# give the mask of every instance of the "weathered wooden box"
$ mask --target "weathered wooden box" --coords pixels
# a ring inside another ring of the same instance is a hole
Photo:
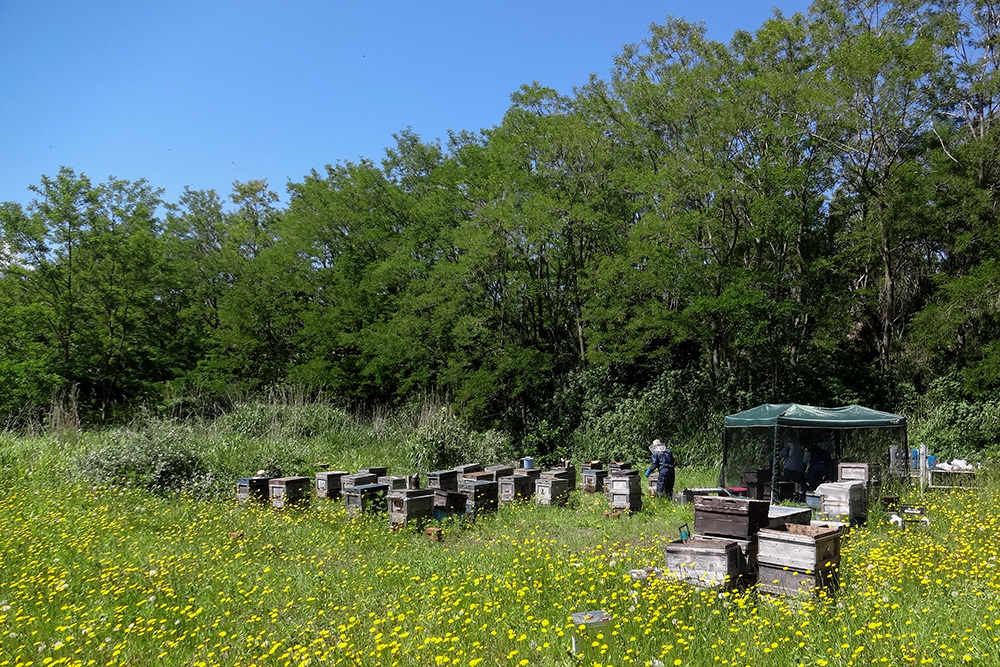
[[[839,570],[837,565],[813,570],[795,570],[787,567],[758,562],[757,569],[757,584],[758,590],[768,593],[784,595],[812,594],[822,591],[831,592],[839,588]]]
[[[466,505],[468,498],[465,493],[440,489],[435,489],[433,499],[434,507],[451,514],[464,514],[466,509]]]
[[[532,482],[532,486],[541,476],[542,470],[538,468],[530,468],[526,469],[522,468],[515,470],[514,474],[518,476],[527,476]]]
[[[269,500],[269,482],[275,478],[269,477],[244,477],[237,479],[237,503],[242,506],[252,502],[267,503]]]
[[[764,500],[770,500],[771,493],[772,471],[769,469],[747,469],[742,472],[740,480],[740,486],[747,488],[747,496],[753,499]]]
[[[370,484],[346,487],[342,491],[348,516],[352,518],[362,514],[384,513],[388,509],[386,497],[389,490],[387,485],[374,483]]]
[[[762,500],[714,496],[694,496],[694,531],[707,535],[745,539],[755,534],[762,528],[768,526],[768,516],[769,502]]]
[[[615,510],[623,510],[631,512],[636,512],[641,511],[643,495],[641,491],[612,491],[608,493],[610,507]]]
[[[388,492],[390,527],[397,527],[405,526],[412,522],[427,519],[433,516],[434,504],[434,491],[430,489],[414,489],[410,490],[393,490]]]
[[[573,478],[573,473],[567,469],[559,468],[555,468],[542,472],[539,479],[559,479],[571,482]]]
[[[665,570],[674,576],[696,586],[709,588],[713,587],[732,588],[739,584],[746,570],[746,562],[741,548],[736,542],[720,539],[703,538],[698,540],[669,542],[664,548]]]
[[[454,468],[457,473],[457,478],[460,483],[464,476],[469,473],[483,472],[483,466],[477,462],[459,465]]]
[[[530,477],[523,475],[511,475],[500,478],[499,483],[499,502],[502,504],[510,503],[518,500],[527,499],[531,497],[533,490],[534,482]]]
[[[613,471],[605,480],[605,488],[608,493],[642,493],[642,482],[637,471],[630,471],[637,473],[633,475],[627,475],[623,473],[626,471]]]
[[[289,506],[303,504],[308,502],[311,481],[308,477],[300,476],[290,476],[271,479],[268,485],[271,508],[279,509]]]
[[[779,527],[765,528],[760,530],[757,537],[757,560],[759,565],[764,563],[779,567],[784,567],[798,571],[812,571],[839,565],[841,532],[839,529],[797,524],[785,524]]]
[[[585,470],[603,470],[604,466],[603,462],[599,460],[592,460],[581,464],[581,472]]]
[[[463,482],[474,481],[489,481],[494,482],[498,480],[497,476],[495,471],[483,470],[485,471],[472,472],[468,472],[461,475],[459,482],[459,486],[461,487]]]
[[[427,473],[427,481],[428,487],[454,492],[458,490],[458,474],[457,470],[452,469],[450,470],[442,470]]]
[[[850,462],[844,462],[842,461],[838,463],[838,468],[837,481],[852,481],[857,480],[865,482],[869,484],[874,480],[877,473],[877,467],[868,463]]]
[[[571,465],[567,465],[554,468],[547,472],[562,475],[569,481],[569,485],[571,490],[576,488],[578,476],[576,468]]]
[[[375,484],[378,480],[378,476],[367,472],[358,472],[358,473],[347,475],[341,478],[341,484],[343,490],[343,488]]]
[[[499,480],[500,478],[510,476],[514,474],[515,468],[512,466],[504,464],[492,464],[485,467],[484,471],[494,473],[496,480]]]
[[[334,500],[341,498],[342,482],[343,478],[349,474],[345,471],[322,471],[315,474],[315,489],[317,498],[324,498]]]
[[[570,485],[569,480],[556,477],[546,477],[544,476],[535,482],[535,502],[540,505],[563,505],[568,501],[570,490]]]
[[[867,517],[868,505],[868,498],[867,483],[861,480],[821,483],[815,491],[820,497],[820,513],[822,517],[834,519],[840,518],[852,522],[861,522]]]
[[[475,515],[495,511],[498,505],[498,482],[483,480],[482,481],[470,480],[465,482],[466,488],[465,493],[467,498],[466,505],[466,512]]]
[[[402,476],[399,475],[395,476],[382,476],[377,478],[377,483],[387,485],[391,490],[404,489],[408,489],[409,487],[410,480],[408,476]]]
[[[768,510],[768,527],[779,527],[785,524],[793,524],[808,525],[812,519],[812,510],[808,507],[798,507],[771,505]]]
[[[603,491],[605,486],[605,481],[608,476],[608,471],[598,468],[586,469],[582,471],[582,479],[583,491],[586,493],[598,493]]]
[[[633,466],[630,462],[616,461],[608,464],[609,472],[618,471],[629,471],[638,474],[638,472],[633,470]]]
[[[368,467],[360,468],[358,471],[359,473],[375,475],[376,478],[388,475],[388,468],[383,466],[370,466]]]

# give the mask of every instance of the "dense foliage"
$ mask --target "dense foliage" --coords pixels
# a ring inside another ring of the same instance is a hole
[[[174,204],[143,179],[95,182],[67,167],[33,187],[34,203],[0,207],[0,411],[14,423],[39,421],[71,395],[86,421],[114,421],[141,405],[155,405],[173,415],[211,411],[241,392],[290,385],[370,407],[440,395],[476,429],[496,429],[543,453],[555,453],[583,433],[595,449],[612,456],[623,424],[680,438],[703,431],[706,414],[735,411],[760,401],[861,402],[880,409],[929,409],[923,397],[937,395],[957,409],[992,397],[1000,369],[1000,248],[996,210],[1000,168],[995,112],[1000,101],[1000,7],[989,1],[818,0],[805,15],[775,16],[754,32],[737,32],[728,44],[707,40],[703,27],[671,18],[617,56],[610,81],[593,78],[568,96],[533,83],[516,92],[501,124],[480,133],[456,132],[442,145],[403,130],[381,161],[340,162],[290,185],[286,207],[263,181],[235,182],[228,206],[214,191],[189,190]]]

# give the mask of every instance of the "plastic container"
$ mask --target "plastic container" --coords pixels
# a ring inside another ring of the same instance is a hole
[[[919,450],[914,448],[910,450],[910,467],[913,469],[917,469],[919,466]]]
[[[525,469],[532,469],[534,466],[534,461],[533,457],[523,457],[520,462],[521,462],[521,467]]]
[[[927,455],[927,466],[930,468],[935,468],[937,464],[938,460],[937,455]]]

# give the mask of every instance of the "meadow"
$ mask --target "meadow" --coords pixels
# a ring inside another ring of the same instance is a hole
[[[118,480],[89,477],[78,467],[115,439],[108,435],[54,436],[0,435],[0,463],[5,487],[0,504],[0,665],[242,665],[615,665],[816,665],[1000,663],[1000,587],[997,484],[971,491],[908,493],[906,499],[927,506],[931,526],[894,528],[884,513],[874,509],[867,526],[852,529],[842,546],[841,589],[831,596],[791,598],[697,589],[657,576],[637,580],[629,571],[663,565],[662,544],[677,537],[679,524],[692,522],[692,507],[649,498],[640,514],[611,518],[604,496],[575,492],[567,508],[516,504],[470,523],[444,523],[444,541],[434,543],[418,530],[389,531],[385,515],[348,520],[342,503],[314,500],[307,508],[281,511],[236,506],[231,480],[224,495],[205,493],[205,485],[164,490],[131,473]],[[386,464],[402,473],[408,449],[388,437],[383,446],[303,440],[286,442],[291,460],[307,461],[320,455],[337,467]],[[605,610],[613,619],[608,628],[570,651],[574,611]],[[710,468],[680,469],[677,487],[707,484],[715,472]],[[272,440],[245,433],[242,441],[253,453],[274,449]],[[216,441],[201,461],[220,457]]]

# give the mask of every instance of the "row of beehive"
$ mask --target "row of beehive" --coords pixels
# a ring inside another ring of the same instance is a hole
[[[841,530],[836,527],[790,523],[772,524],[769,518],[769,502],[761,500],[712,496],[695,496],[694,535],[665,545],[664,551],[667,571],[697,586],[730,588],[757,585],[759,590],[770,593],[787,594],[835,589],[839,584],[840,544]]]

